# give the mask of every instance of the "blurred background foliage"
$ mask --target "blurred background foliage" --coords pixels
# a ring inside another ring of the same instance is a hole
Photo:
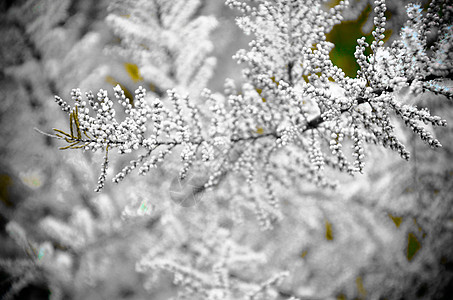
[[[453,270],[453,215],[452,211],[453,191],[452,126],[436,129],[436,135],[445,147],[434,151],[406,132],[400,132],[412,151],[412,160],[408,163],[383,150],[375,150],[375,158],[370,157],[365,175],[354,178],[341,177],[342,187],[335,191],[324,191],[308,185],[289,191],[281,190],[286,218],[276,231],[256,234],[258,229],[243,232],[243,239],[258,249],[264,249],[276,267],[289,269],[293,274],[284,287],[298,292],[299,295],[336,295],[338,299],[377,299],[378,295],[388,299],[451,299]],[[66,221],[71,216],[75,207],[85,207],[94,212],[93,199],[108,197],[115,200],[118,206],[127,205],[132,190],[123,187],[142,182],[156,198],[163,197],[165,171],[160,169],[146,179],[131,177],[121,187],[109,186],[101,197],[93,192],[101,160],[101,155],[57,150],[59,143],[36,132],[33,128],[49,131],[52,127],[67,128],[69,120],[52,101],[55,94],[68,98],[72,87],[88,90],[109,89],[119,83],[129,98],[139,84],[153,91],[154,83],[145,81],[135,63],[104,52],[104,46],[118,42],[104,22],[108,1],[68,0],[56,5],[51,1],[38,0],[34,1],[2,1],[0,5],[0,138],[0,257],[26,259],[25,251],[8,237],[4,226],[11,220],[18,221],[35,241],[43,241],[49,239],[39,226],[39,221],[50,215]],[[220,24],[212,35],[218,66],[208,86],[215,91],[222,91],[225,78],[229,77],[241,82],[240,68],[231,58],[237,49],[247,47],[249,37],[243,35],[234,23],[235,12],[223,7],[223,0],[205,1],[198,14],[215,14]],[[355,77],[357,70],[354,55],[357,37],[366,36],[369,43],[373,16],[370,0],[352,0],[352,7],[347,13],[345,22],[334,27],[327,39],[336,45],[330,57],[348,76]],[[122,260],[110,269],[113,278],[109,288],[96,286],[78,292],[78,299],[143,299],[151,297],[140,285],[142,278],[132,270],[140,252],[129,254],[130,249],[123,245],[114,254]],[[428,106],[433,113],[439,114],[453,125],[452,105],[439,97],[402,95],[400,101]],[[47,299],[49,295],[48,281],[29,280],[13,299]],[[396,37],[405,17],[401,4],[388,1],[388,29],[385,36],[389,43]],[[21,274],[16,276],[0,272],[0,295],[8,292]],[[150,295],[156,300],[168,296],[167,291]],[[172,290],[169,283],[161,289]],[[114,169],[119,170],[124,159]]]
[[[372,6],[368,4],[358,17],[354,20],[349,21],[345,21],[335,26],[327,36],[327,40],[336,45],[330,53],[330,57],[333,63],[342,69],[347,76],[355,78],[359,67],[354,56],[357,44],[356,40],[362,37],[366,37],[365,41],[370,45],[373,40],[372,32],[374,28],[370,28],[370,30],[364,31],[364,26],[369,18],[372,10]],[[383,42],[387,42],[392,33],[392,30],[386,30],[384,33],[386,37]],[[368,47],[365,52],[365,55],[369,55],[371,51]],[[386,17],[388,20],[391,16],[391,14],[387,10]]]

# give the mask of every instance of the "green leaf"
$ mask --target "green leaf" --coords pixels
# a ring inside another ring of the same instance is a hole
[[[407,258],[410,262],[414,256],[418,251],[421,247],[421,245],[417,238],[413,233],[409,233],[408,236],[407,256]]]
[[[348,21],[344,21],[334,26],[332,30],[326,35],[327,40],[335,44],[335,46],[329,54],[331,59],[334,64],[342,69],[347,76],[352,77],[356,77],[359,66],[354,55],[356,48],[358,39],[365,36],[368,43],[371,43],[374,39],[370,31],[366,33],[362,31],[362,27],[370,16],[372,9],[372,5],[367,5],[360,15],[356,20]],[[384,32],[385,36],[384,40],[386,42],[392,33],[391,29]],[[365,55],[369,55],[371,50],[366,48]],[[388,10],[386,13],[387,20],[390,16]]]

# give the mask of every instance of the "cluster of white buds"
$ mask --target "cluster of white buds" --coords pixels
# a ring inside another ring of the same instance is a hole
[[[111,180],[117,184],[136,169],[141,176],[162,165],[173,171],[175,164],[179,169],[178,184],[188,183],[192,172],[206,172],[190,192],[198,192],[219,187],[219,191],[208,204],[199,204],[203,209],[180,212],[178,207],[160,215],[155,242],[150,244],[151,252],[136,265],[137,272],[150,272],[157,277],[162,271],[174,274],[174,283],[182,287],[175,298],[217,300],[244,299],[273,299],[291,296],[278,294],[278,286],[288,273],[280,273],[270,278],[265,273],[260,279],[241,278],[245,266],[258,265],[265,259],[250,249],[236,245],[230,225],[244,221],[246,210],[252,210],[262,229],[271,229],[281,218],[286,201],[279,202],[278,186],[289,189],[300,188],[302,179],[322,188],[333,188],[338,183],[326,175],[332,169],[351,174],[364,172],[368,144],[389,147],[405,159],[409,159],[409,152],[397,136],[398,120],[433,148],[441,146],[430,126],[446,126],[445,120],[409,103],[408,98],[428,91],[453,99],[453,93],[444,80],[452,78],[453,35],[451,21],[452,9],[449,0],[432,0],[426,14],[420,5],[407,5],[408,20],[400,33],[400,38],[390,45],[385,44],[386,0],[374,0],[373,41],[368,44],[363,37],[357,40],[355,57],[360,68],[356,78],[351,78],[330,60],[330,54],[335,45],[326,40],[326,34],[343,19],[341,15],[348,5],[348,1],[342,1],[327,10],[325,0],[227,0],[226,4],[244,14],[236,22],[245,33],[254,36],[247,50],[239,50],[234,58],[244,65],[245,82],[239,89],[232,80],[226,80],[224,95],[204,89],[211,74],[215,60],[207,56],[213,46],[207,36],[216,24],[214,18],[197,16],[202,0],[114,0],[108,21],[120,38],[118,50],[138,64],[145,82],[150,83],[153,91],[148,93],[141,86],[136,90],[134,99],[128,99],[119,85],[114,88],[115,103],[104,90],[86,94],[86,101],[78,88],[71,92],[72,106],[56,95],[55,101],[69,117],[69,133],[56,129],[56,137],[69,143],[64,149],[80,149],[86,151],[104,151],[104,159],[95,191],[100,192],[106,184],[111,151],[116,149],[119,155],[133,155],[133,159]],[[71,226],[52,218],[45,218],[41,225],[55,241],[68,248],[78,250],[90,244],[99,229],[93,226],[90,215],[82,211]],[[144,200],[136,213],[126,209],[123,217],[154,215],[154,207]],[[129,17],[122,15],[117,9],[130,11]],[[114,106],[121,106],[123,111],[116,113]],[[91,255],[89,266],[96,265]]]
[[[385,32],[386,18],[384,14],[386,10],[385,0],[377,0],[375,2],[374,1],[375,7],[374,11],[376,15],[374,18],[373,22],[375,26],[375,28],[372,33],[374,39],[371,45],[371,48],[374,53],[376,51],[378,47],[382,47],[385,43],[383,41],[385,37],[384,32]]]
[[[61,98],[57,96],[55,96],[55,100],[58,105],[60,106],[63,111],[69,113],[71,109],[70,105],[65,101]]]
[[[363,169],[365,165],[364,162],[364,157],[363,138],[361,133],[358,129],[358,128],[356,124],[353,128],[353,135],[352,133],[353,139],[353,146],[352,144],[353,154],[351,154],[355,157],[354,166],[360,173],[363,173]]]
[[[55,129],[58,138],[66,140],[70,145],[61,149],[80,149],[92,151],[105,150],[105,156],[96,191],[100,191],[104,186],[109,163],[108,150],[117,148],[119,154],[125,154],[141,149],[146,149],[146,153],[139,156],[114,177],[113,182],[120,182],[124,177],[141,164],[139,174],[145,174],[165,158],[176,145],[189,142],[192,134],[189,130],[189,125],[193,125],[195,133],[201,133],[198,112],[194,106],[188,105],[188,100],[182,98],[173,91],[169,91],[168,95],[174,107],[175,113],[164,107],[160,99],[154,99],[151,105],[147,102],[145,89],[139,87],[135,93],[135,97],[133,101],[125,97],[124,92],[119,85],[114,88],[116,100],[124,109],[126,115],[123,121],[119,123],[113,102],[108,97],[107,91],[100,90],[96,99],[91,92],[86,94],[88,102],[96,116],[92,116],[86,102],[82,98],[80,90],[76,89],[71,92],[72,98],[75,103],[73,108],[59,97],[55,99],[62,109],[70,115],[70,133]],[[193,122],[189,124],[184,120],[182,107],[184,103],[188,106]],[[157,155],[150,155],[159,147],[167,147],[159,151]],[[148,128],[152,124],[152,134],[146,136]]]
[[[272,187],[276,177],[272,165],[289,174],[310,180],[321,186],[335,186],[334,182],[324,177],[323,170],[328,166],[350,174],[364,171],[367,143],[379,144],[398,152],[405,159],[409,159],[409,152],[395,134],[394,114],[432,147],[440,147],[440,142],[421,123],[445,127],[446,122],[424,110],[405,103],[401,96],[406,91],[419,93],[428,90],[451,97],[451,91],[439,80],[449,75],[438,62],[451,54],[451,26],[444,17],[434,17],[438,11],[448,7],[431,5],[428,14],[424,14],[418,5],[409,5],[407,9],[409,19],[401,33],[401,38],[388,47],[384,46],[385,18],[386,5],[384,0],[375,0],[373,42],[369,45],[364,38],[358,39],[355,55],[360,69],[356,78],[350,78],[330,60],[329,53],[335,45],[325,40],[325,35],[333,26],[341,21],[341,13],[349,3],[344,0],[326,12],[321,1],[315,0],[304,3],[297,1],[281,1],[277,3],[261,0],[256,0],[254,4],[243,1],[227,1],[228,5],[245,13],[237,22],[244,31],[254,35],[249,50],[241,50],[235,55],[238,61],[246,64],[244,71],[247,81],[239,91],[230,79],[225,84],[225,96],[203,89],[201,99],[207,103],[209,110],[200,111],[187,97],[182,97],[174,90],[167,90],[170,109],[158,99],[150,99],[152,105],[148,104],[144,89],[138,88],[134,101],[126,99],[120,88],[115,87],[115,96],[125,109],[126,117],[123,122],[117,122],[112,102],[104,90],[99,92],[97,102],[91,93],[86,96],[97,115],[93,118],[77,90],[72,93],[76,106],[72,109],[60,98],[56,98],[59,104],[71,117],[71,135],[59,131],[59,137],[73,143],[70,148],[82,147],[86,150],[111,149],[116,148],[123,154],[144,149],[145,153],[141,154],[114,177],[113,182],[119,182],[137,167],[140,174],[145,174],[164,160],[172,151],[179,150],[182,162],[179,177],[184,180],[193,164],[204,163],[210,171],[203,188],[211,188],[222,181],[231,172],[239,173],[250,184],[260,176],[264,179],[264,190],[270,202],[266,205],[257,203],[257,207],[279,207]],[[436,25],[439,31],[438,40],[427,52],[427,33]],[[277,160],[279,154],[293,155],[300,152],[308,154],[307,159]],[[108,159],[106,155],[98,186],[103,187]],[[344,143],[351,143],[352,163],[345,150]],[[145,136],[147,129],[152,126],[152,134]],[[303,168],[303,172],[292,170],[297,167]],[[364,54],[369,46],[372,54]],[[310,33],[304,30],[309,25]],[[77,135],[72,130],[75,124]]]

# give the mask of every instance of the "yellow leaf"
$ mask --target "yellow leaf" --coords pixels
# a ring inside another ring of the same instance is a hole
[[[70,138],[71,136],[67,133],[66,133],[61,130],[54,128],[53,129],[53,130],[60,133],[65,135]],[[58,137],[58,134],[57,135]]]
[[[78,108],[76,105],[75,110],[74,114],[73,112],[74,116],[73,117],[75,125],[77,132],[77,138],[80,139],[82,138],[80,127],[80,125],[78,117]]]
[[[332,227],[331,223],[326,220],[326,225],[325,223],[326,229],[326,239],[329,240],[333,240],[333,234]]]
[[[123,90],[126,97],[126,98],[130,99],[132,104],[133,104],[134,97],[133,96],[126,87],[117,81],[111,76],[106,76],[105,81],[108,83],[114,85],[112,86],[120,85],[121,89]]]
[[[141,77],[140,71],[137,65],[136,64],[126,63],[125,62],[124,66],[130,77],[133,81],[133,82],[137,82],[143,80],[142,75]]]
[[[279,86],[279,82],[275,80],[277,79],[273,76],[272,78],[271,76],[271,80],[275,83],[277,87]]]
[[[397,228],[401,225],[403,219],[402,217],[398,217],[394,216],[393,215],[389,213],[390,214],[388,214],[391,219],[392,219],[395,224]]]
[[[258,127],[256,132],[258,133],[256,134],[263,134],[264,133],[264,129],[262,127]]]
[[[59,150],[73,149],[71,148],[78,144],[81,142],[79,141],[77,141],[69,145],[64,147],[60,147]]]
[[[367,293],[366,289],[364,287],[363,282],[361,277],[360,276],[356,278],[356,282],[357,288],[358,291],[361,296],[365,297]]]
[[[73,122],[73,115],[71,112],[70,116],[69,125],[70,129],[71,139],[74,139],[73,130],[72,124]]]

